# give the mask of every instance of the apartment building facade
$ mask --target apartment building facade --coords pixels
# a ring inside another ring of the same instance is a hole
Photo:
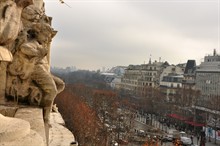
[[[194,107],[197,111],[197,113],[203,114],[205,119],[204,119],[208,126],[213,127],[219,127],[220,129],[220,57],[216,52],[216,50],[214,50],[212,55],[209,55],[205,56],[204,61],[197,67],[196,72],[196,80],[195,85],[196,89],[200,91],[200,94]]]
[[[132,92],[140,95],[144,95],[149,88],[153,87],[159,87],[159,85],[160,75],[165,67],[169,65],[167,62],[156,62],[158,61],[152,62],[151,63],[151,59],[148,64],[134,65],[129,65],[125,71],[123,78],[122,76],[121,84],[121,88]]]
[[[169,101],[175,101],[177,97],[176,96],[177,92],[182,88],[182,84],[184,69],[185,68],[184,66],[180,66],[170,65],[165,68],[160,76],[160,88],[162,93],[166,95],[166,100]]]
[[[201,94],[200,98],[198,100],[198,105],[209,108],[212,108],[213,106],[211,102],[214,101],[215,101],[216,97],[220,96],[220,56],[218,55],[217,54],[215,50],[214,51],[213,55],[211,55],[205,56],[204,61],[197,67],[196,74],[196,89],[199,90],[200,90]]]

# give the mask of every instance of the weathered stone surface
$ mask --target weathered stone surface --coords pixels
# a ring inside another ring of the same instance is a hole
[[[43,9],[43,3],[44,5],[43,0],[34,0],[34,5],[41,9]]]
[[[59,124],[64,126],[65,124],[65,122],[62,117],[60,113],[58,112],[52,112],[50,117],[51,121],[51,124]]]
[[[18,0],[14,1],[10,0],[1,0],[0,3],[0,49],[0,55],[2,55],[1,60],[0,58],[0,69],[1,67],[0,74],[0,81],[2,81],[0,87],[0,103],[4,103],[5,102],[4,97],[5,97],[6,77],[6,73],[7,63],[6,65],[5,61],[11,61],[11,55],[10,53],[5,51],[5,47],[6,48],[10,51],[12,51],[11,49],[12,47],[11,46],[14,42],[17,37],[19,32],[21,28],[21,15],[23,8],[33,3],[33,1],[31,0]],[[1,61],[4,61],[3,64]]]
[[[0,0],[0,82],[1,80],[0,89],[0,113],[3,113],[0,117],[0,146],[16,146],[14,145],[23,146],[41,146],[48,145],[49,131],[50,123],[49,125],[50,114],[55,96],[64,89],[64,82],[50,73],[50,46],[52,39],[57,33],[51,26],[51,17],[46,16],[45,13],[43,0]],[[68,142],[70,133],[69,132],[66,136],[64,130],[60,130],[60,125],[55,125],[54,128],[61,132],[68,140],[63,140]],[[28,105],[41,108],[26,108]],[[15,118],[4,117],[3,115],[11,117],[15,116]],[[60,142],[63,145],[69,145],[69,142],[65,144]],[[12,108],[13,104],[10,102],[14,102],[14,108]],[[10,104],[8,108],[4,107]]]
[[[1,74],[0,79],[3,82],[0,86],[0,103],[6,102],[2,99],[6,96],[9,100],[10,99],[25,103],[25,104],[36,105],[43,107],[44,119],[47,123],[49,120],[49,115],[52,108],[53,101],[57,94],[64,89],[64,82],[60,79],[52,75],[49,70],[50,66],[49,62],[50,58],[50,44],[53,38],[57,32],[51,26],[51,18],[45,15],[43,0],[2,0],[0,3],[0,61],[6,61],[11,63],[4,63],[0,62],[0,69],[1,67],[0,74]]]
[[[8,117],[14,117],[16,110],[17,112],[18,107],[14,106],[16,107],[4,106],[0,106],[0,114],[1,114]]]
[[[11,0],[1,0],[0,3],[0,44],[1,46],[8,45],[14,41],[17,37],[18,34],[21,27],[21,15],[23,8],[33,3],[33,1],[31,0],[16,0],[15,2]]]
[[[65,124],[60,113],[54,112],[52,112],[51,115],[50,119],[52,128],[51,126],[49,133],[50,131],[49,136],[49,145],[52,146],[69,146],[71,142],[75,141],[75,139],[72,133],[65,127],[64,126]]]
[[[20,119],[14,118],[12,118],[6,117],[0,114],[0,142],[8,142],[13,141],[26,136],[26,135],[30,133],[30,126],[29,122]]]
[[[7,62],[1,62],[0,60],[0,82],[1,80],[0,89],[0,103],[5,103],[5,94],[6,80],[6,76]]]
[[[41,136],[36,132],[32,130],[29,131],[31,132],[24,137],[22,137],[13,141],[1,142],[0,141],[0,146],[45,146]]]
[[[23,119],[24,120],[29,122],[30,123],[30,127],[32,131],[33,130],[37,132],[43,139],[45,144],[46,144],[46,141],[45,130],[43,116],[42,117],[43,113],[41,108],[26,107],[28,108],[19,108],[15,114],[15,118]]]
[[[0,61],[8,61],[8,62],[12,61],[13,57],[10,51],[6,48],[2,46],[0,46]]]

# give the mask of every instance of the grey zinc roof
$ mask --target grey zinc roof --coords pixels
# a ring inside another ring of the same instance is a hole
[[[184,74],[194,73],[196,69],[196,61],[194,60],[188,60],[185,68]]]

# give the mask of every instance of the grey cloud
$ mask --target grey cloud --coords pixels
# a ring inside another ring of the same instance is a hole
[[[150,53],[157,59],[161,57],[171,63],[179,63],[181,61],[186,62],[188,56],[190,59],[203,57],[207,53],[211,53],[213,48],[218,47],[218,27],[217,11],[216,0],[206,4],[202,3],[165,3],[169,0],[164,0],[157,3],[152,3],[140,1],[106,1],[102,2],[90,2],[86,1],[82,2],[77,2],[65,1],[72,7],[70,8],[58,3],[46,2],[46,10],[47,14],[53,17],[53,27],[59,31],[52,44],[52,64],[59,66],[68,66],[73,65],[91,69],[100,68],[103,66],[109,66],[135,64],[141,63],[148,61]],[[193,53],[199,50],[202,50],[198,53]],[[174,52],[176,55],[172,55]]]

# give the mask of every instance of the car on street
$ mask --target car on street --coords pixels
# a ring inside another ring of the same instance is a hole
[[[145,137],[146,135],[145,131],[143,130],[138,130],[137,135],[141,137]]]
[[[183,145],[188,146],[190,146],[192,143],[191,138],[185,137],[180,137],[180,141],[181,141]]]
[[[172,142],[174,139],[173,135],[169,134],[167,135],[161,139],[163,142]]]
[[[113,140],[112,142],[111,140],[111,146],[118,146],[118,143],[117,142]]]

